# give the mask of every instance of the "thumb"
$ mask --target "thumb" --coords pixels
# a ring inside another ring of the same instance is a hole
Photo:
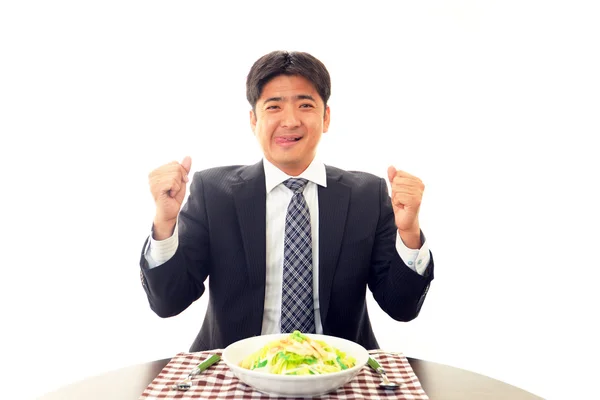
[[[191,157],[187,156],[186,156],[181,163],[182,167],[189,173],[189,172],[191,168]]]
[[[397,171],[395,167],[393,166],[389,166],[387,171],[388,173],[388,178],[390,182],[391,184],[395,176]]]

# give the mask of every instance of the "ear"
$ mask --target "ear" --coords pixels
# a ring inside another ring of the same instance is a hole
[[[328,105],[325,110],[325,112],[323,124],[323,133],[327,132],[329,127],[330,121],[330,108]]]
[[[250,110],[249,114],[250,120],[251,130],[252,128],[253,133],[255,133],[256,125],[257,121],[256,116],[253,110]]]

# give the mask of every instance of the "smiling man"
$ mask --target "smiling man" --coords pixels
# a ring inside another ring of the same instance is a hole
[[[250,113],[250,118],[252,129],[262,147],[265,158],[274,165],[290,176],[298,176],[309,166],[315,157],[318,144],[323,133],[328,131],[330,111],[313,85],[308,79],[298,75],[278,75],[263,86],[262,92],[254,108]]]
[[[183,205],[191,162],[190,157],[160,167],[149,173],[150,189],[156,204],[153,230],[144,247],[140,263],[142,282],[151,308],[162,318],[179,314],[204,293],[206,280],[210,275],[208,308],[201,329],[189,351],[223,348],[240,339],[255,335],[295,331],[323,333],[352,340],[369,349],[378,348],[366,307],[366,291],[368,287],[381,308],[392,318],[399,321],[410,321],[418,315],[433,277],[433,260],[420,228],[418,216],[424,188],[421,180],[390,165],[387,174],[392,193],[390,197],[385,179],[362,172],[351,172],[325,165],[316,158],[317,147],[330,122],[329,98],[331,89],[329,72],[319,60],[307,53],[276,51],[262,57],[253,64],[247,79],[247,98],[251,106],[250,125],[263,151],[264,158],[255,165],[220,167],[194,173],[187,202]]]

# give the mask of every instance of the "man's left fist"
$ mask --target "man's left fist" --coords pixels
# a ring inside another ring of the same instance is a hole
[[[403,239],[404,239],[403,233],[413,236],[420,235],[420,229],[418,217],[420,207],[424,190],[424,185],[420,179],[403,171],[398,170],[393,166],[388,167],[388,176],[391,186],[391,198],[395,219],[396,225]]]

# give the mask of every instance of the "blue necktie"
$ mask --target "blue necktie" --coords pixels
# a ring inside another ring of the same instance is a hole
[[[302,193],[308,181],[300,178],[291,178],[282,183],[294,192],[287,211],[285,227],[282,298],[281,325],[281,333],[288,333],[297,330],[306,333],[315,333],[313,296],[312,251],[312,239],[309,208]]]

